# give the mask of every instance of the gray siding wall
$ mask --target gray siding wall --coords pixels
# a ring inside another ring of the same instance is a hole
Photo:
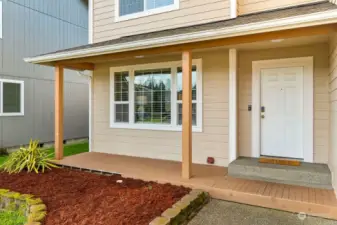
[[[54,69],[49,67],[28,64],[23,61],[24,57],[32,56],[48,52],[80,45],[88,43],[88,4],[86,0],[2,0],[3,8],[3,36],[0,40],[0,78],[9,79],[23,80],[25,91],[25,115],[13,117],[0,117],[0,147],[7,147],[20,145],[28,143],[30,138],[37,139],[43,142],[54,141]],[[65,139],[88,137],[88,78],[81,77],[75,72],[66,70],[65,77]]]

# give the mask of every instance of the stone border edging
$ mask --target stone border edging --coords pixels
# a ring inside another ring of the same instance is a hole
[[[40,198],[36,198],[32,195],[28,194],[22,194],[17,192],[13,192],[9,190],[5,189],[0,189],[0,209],[21,210],[23,210],[23,214],[27,217],[27,221],[25,225],[41,225],[41,223],[47,214],[47,208],[46,206]]]
[[[195,189],[181,199],[170,208],[163,212],[161,216],[154,219],[149,225],[183,225],[188,223],[204,205],[208,203],[209,199],[209,194],[201,190]]]

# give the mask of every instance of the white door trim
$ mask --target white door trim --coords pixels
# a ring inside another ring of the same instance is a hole
[[[303,101],[304,105],[303,126],[303,153],[305,162],[313,162],[313,141],[314,137],[313,132],[314,121],[313,78],[313,57],[301,57],[299,58],[291,58],[270,60],[254,61],[252,63],[253,70],[252,79],[252,157],[260,157],[261,141],[260,109],[261,83],[260,70],[266,68],[291,67],[299,66],[303,67],[304,71],[304,81],[303,88],[304,86]]]
[[[237,50],[235,49],[230,49],[229,52],[229,163],[237,159],[238,155],[237,149],[237,94],[237,85],[238,81],[237,76]]]

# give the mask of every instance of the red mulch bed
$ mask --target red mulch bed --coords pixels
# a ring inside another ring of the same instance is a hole
[[[118,224],[129,225],[143,225],[148,224],[156,217],[171,206],[185,195],[190,192],[190,189],[169,184],[161,184],[139,180],[122,178],[120,175],[108,176],[104,176],[83,172],[64,169],[54,169],[43,174],[27,173],[12,174],[0,173],[0,188],[7,189],[26,194],[32,194],[42,199],[47,206],[48,210],[47,216],[44,222],[45,225],[114,225]],[[122,184],[115,183],[120,179],[124,180]]]

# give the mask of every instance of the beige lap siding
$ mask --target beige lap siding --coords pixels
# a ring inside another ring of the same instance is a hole
[[[314,57],[314,162],[321,163],[328,163],[329,135],[329,94],[328,90],[329,78],[328,44],[316,44],[316,45],[297,47],[271,49],[255,51],[243,51],[239,52],[239,152],[241,156],[251,156],[251,112],[247,111],[248,106],[252,101],[252,61],[275,59],[312,56]]]
[[[323,1],[321,0],[271,0],[238,0],[238,9],[239,15],[248,14],[265,11],[278,9],[280,8],[284,8],[298,5],[307,4]]]
[[[330,138],[329,161],[329,166],[332,173],[333,181],[333,185],[335,189],[337,196],[337,34],[333,34],[335,35],[331,35],[329,45],[330,46],[329,53],[330,68],[329,72],[330,96],[330,120],[331,118],[330,127]]]
[[[125,21],[115,22],[115,0],[94,0],[93,22],[94,42],[98,42],[135,34],[180,27],[204,23],[221,20],[230,19],[229,0],[180,0],[180,8],[177,10],[138,18]]]
[[[128,129],[113,129],[109,127],[109,68],[116,66],[162,62],[174,61],[181,60],[181,54],[174,56],[160,57],[139,59],[126,62],[99,64],[96,67],[93,78],[93,118],[92,116],[93,128],[92,132],[93,138],[92,148],[94,152],[103,152],[107,153],[143,157],[181,161],[182,149],[181,145],[182,139],[182,133],[174,131],[142,130]],[[203,70],[203,132],[199,133],[193,133],[193,162],[198,163],[205,163],[208,156],[215,158],[215,165],[227,166],[228,162],[228,50],[217,51],[198,53],[193,54],[193,58],[202,58]]]

